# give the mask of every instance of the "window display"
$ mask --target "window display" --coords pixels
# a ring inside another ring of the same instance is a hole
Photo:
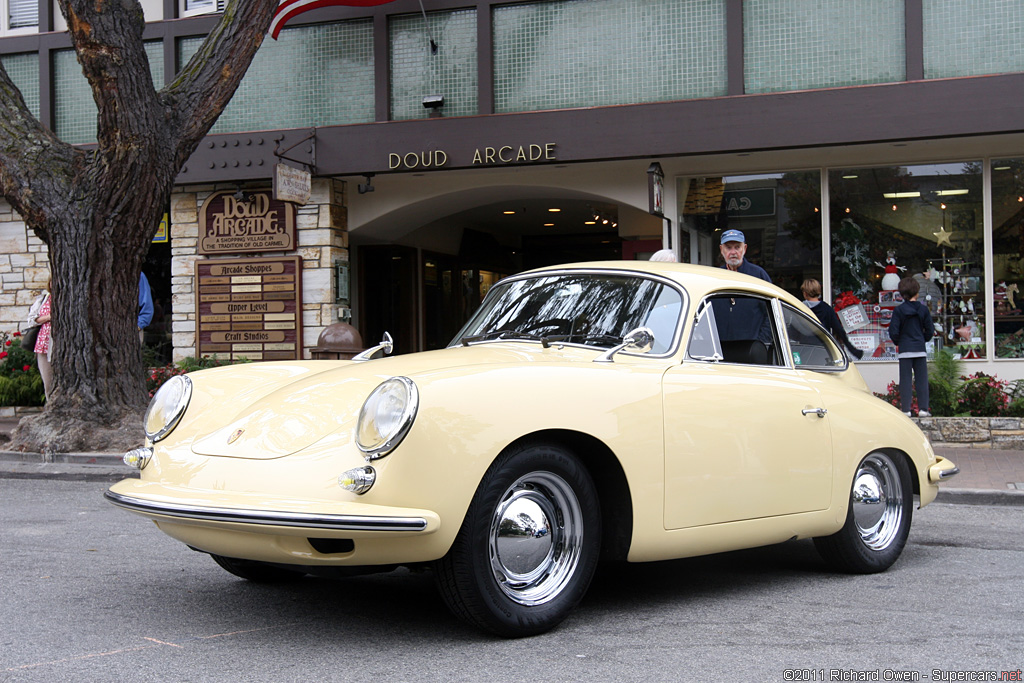
[[[729,229],[740,230],[745,236],[747,247],[745,259],[765,269],[774,283],[798,296],[800,284],[807,278],[821,279],[822,225],[820,209],[821,195],[821,175],[819,171],[790,171],[783,173],[760,174],[754,175],[680,178],[677,185],[680,225],[686,231],[710,237],[711,251],[700,258],[701,263],[718,266],[722,264],[718,249],[720,234]]]
[[[830,170],[829,181],[833,304],[853,344],[864,352],[864,359],[896,360],[896,349],[887,333],[893,309],[903,301],[897,289],[900,278],[912,275],[921,285],[919,300],[930,308],[938,332],[928,346],[929,356],[946,347],[962,358],[986,358],[984,323],[984,224],[982,210],[982,162]]]
[[[1024,159],[992,160],[993,275],[992,280],[993,298],[995,358],[1024,358],[1024,318],[1020,291],[1024,281],[1024,264],[1021,259],[1024,254]]]

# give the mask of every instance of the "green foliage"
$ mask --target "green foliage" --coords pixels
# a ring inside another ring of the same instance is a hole
[[[0,333],[0,406],[39,406],[44,404],[45,398],[42,380],[37,368],[35,353],[21,347],[21,332],[7,333]]]
[[[930,412],[935,416],[1024,417],[1024,380],[1009,382],[978,372],[968,376],[961,375],[964,364],[945,349],[937,354],[929,366],[929,394]],[[893,380],[888,386],[886,393],[875,393],[877,397],[900,408],[899,385]],[[916,392],[912,402],[912,412],[918,412]]]
[[[993,377],[981,372],[977,372],[970,376],[964,378],[964,382],[959,388],[957,400],[961,411],[977,417],[999,417],[1004,415],[1011,401],[1008,391],[1008,382]]]
[[[962,382],[963,362],[955,357],[951,351],[944,349],[935,355],[928,368],[930,413],[937,416],[955,416],[962,410],[958,401],[958,391]]]

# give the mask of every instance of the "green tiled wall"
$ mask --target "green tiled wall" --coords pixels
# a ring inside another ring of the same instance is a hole
[[[493,13],[495,111],[506,112],[663,101],[724,95],[727,91],[725,0],[658,1],[654,0],[564,0],[560,1],[496,7]]]
[[[904,0],[745,0],[743,4],[744,24],[744,61],[745,90],[748,94],[902,81],[906,78]]]
[[[277,42],[268,37],[263,43],[231,101],[210,132],[219,133],[370,122],[374,117],[374,72],[372,19],[285,29]],[[178,46],[179,65],[185,65],[204,40],[198,37],[181,40]]]
[[[4,68],[13,83],[20,91],[30,112],[38,118],[40,113],[39,106],[39,60],[38,53],[29,53],[5,55],[0,58]]]
[[[422,105],[424,95],[444,95],[445,103],[442,111],[445,116],[472,115],[478,113],[477,15],[475,10],[428,13],[429,31],[422,14],[406,15],[392,19],[389,26],[391,82],[391,117],[396,120],[424,118],[430,114]],[[429,42],[432,37],[439,48],[433,54]]]
[[[1024,71],[1024,4],[1018,1],[996,0],[974,0],[968,3],[961,0],[927,0],[923,3],[924,43],[924,78],[953,77]]]
[[[55,132],[64,141],[73,144],[94,143],[97,138],[97,110],[89,84],[82,72],[73,50],[61,50],[53,54],[53,74],[55,98],[54,106]],[[151,41],[144,44],[155,87],[159,88],[163,86],[163,73],[164,67],[162,43],[158,41]]]

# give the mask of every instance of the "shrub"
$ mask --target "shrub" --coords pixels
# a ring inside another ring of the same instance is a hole
[[[977,417],[998,417],[1005,414],[1011,402],[1010,395],[1008,391],[1009,383],[978,371],[972,375],[963,378],[964,382],[959,389],[957,401],[961,411]]]
[[[958,402],[958,392],[962,381],[963,367],[963,362],[955,357],[953,353],[945,349],[936,354],[928,367],[930,413],[937,416],[953,416],[962,410]]]
[[[875,392],[876,396],[889,403],[897,408],[902,410],[898,383],[892,380],[887,387],[887,392],[883,394]],[[918,405],[916,392],[913,392],[911,410],[915,412],[918,411]]]
[[[44,404],[45,398],[42,381],[37,368],[35,353],[21,347],[21,332],[8,333],[3,331],[0,335],[0,406],[39,406]]]

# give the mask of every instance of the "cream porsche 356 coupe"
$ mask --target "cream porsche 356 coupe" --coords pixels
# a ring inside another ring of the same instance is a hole
[[[264,362],[217,368],[171,379],[155,394],[145,418],[146,446],[128,453],[124,460],[142,471],[108,490],[109,502],[152,519],[164,533],[206,554],[232,574],[255,581],[278,581],[311,575],[336,576],[412,566],[432,568],[440,592],[454,613],[479,628],[508,637],[543,633],[563,620],[585,594],[599,560],[661,561],[810,538],[827,562],[842,572],[882,572],[896,561],[907,541],[915,498],[922,507],[935,498],[940,481],[958,472],[951,461],[936,456],[921,431],[896,409],[872,395],[839,346],[798,299],[767,282],[709,267],[623,261],[564,265],[519,274],[494,285],[473,317],[446,349],[388,357],[390,339],[349,361]]]

